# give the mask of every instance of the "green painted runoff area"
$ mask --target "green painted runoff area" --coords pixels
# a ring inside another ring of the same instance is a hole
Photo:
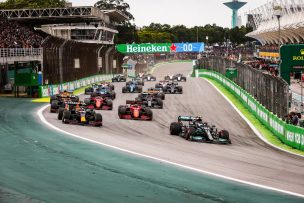
[[[303,199],[285,194],[258,188],[213,177],[150,160],[117,151],[70,137],[55,131],[41,124],[35,112],[43,105],[35,103],[28,99],[16,99],[0,98],[0,202],[20,202],[30,200],[30,202],[110,202],[226,202],[303,202]]]

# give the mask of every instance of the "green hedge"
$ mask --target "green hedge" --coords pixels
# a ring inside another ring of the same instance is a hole
[[[208,78],[216,80],[218,82],[227,89],[240,100],[249,111],[262,123],[276,136],[284,143],[289,146],[294,148],[299,149],[304,151],[304,128],[299,128],[301,127],[291,125],[286,123],[271,112],[267,109],[261,104],[252,96],[239,86],[229,79],[221,74],[210,70],[201,69],[196,71],[196,76]]]

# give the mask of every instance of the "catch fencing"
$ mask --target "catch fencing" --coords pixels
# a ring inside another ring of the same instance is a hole
[[[85,43],[62,39],[50,36],[45,39],[42,45],[43,47],[43,68],[44,84],[55,84],[62,83],[67,81],[71,81],[99,74],[114,74],[122,72],[121,65],[123,56],[117,53],[114,47],[108,45],[89,43]]]
[[[289,113],[289,87],[286,81],[278,77],[273,76],[267,73],[264,73],[259,70],[253,68],[248,65],[240,63],[219,57],[210,57],[206,58],[202,58],[199,62],[199,67],[202,68],[215,71],[224,75],[226,74],[226,70],[232,67],[238,70],[238,74],[236,78],[232,79],[234,82],[245,90],[270,111],[277,115],[278,117],[283,118]]]
[[[271,112],[246,91],[241,87],[232,81],[221,74],[217,72],[209,70],[196,70],[196,76],[200,77],[204,77],[214,79],[227,89],[238,98],[249,111],[275,135],[284,143],[289,146],[304,151],[304,129],[299,127],[288,124],[278,117]]]

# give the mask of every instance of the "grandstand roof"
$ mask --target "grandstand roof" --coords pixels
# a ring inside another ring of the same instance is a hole
[[[129,19],[129,17],[128,17],[121,12],[117,10],[103,10],[101,11],[109,15],[111,19],[112,19],[117,22],[121,22]]]
[[[292,0],[278,1],[274,0],[273,2],[269,2],[249,12],[251,17],[251,23],[256,30],[246,35],[249,37],[255,38],[263,44],[277,44],[296,43],[300,43],[304,42],[304,4],[302,0]],[[279,20],[280,22],[280,38],[279,35]]]
[[[28,23],[35,22],[36,24],[59,23],[64,23],[90,21],[104,21],[108,23],[110,22],[110,17],[112,21],[120,22],[129,18],[126,17],[122,14],[118,14],[118,12],[110,11],[102,11],[95,7],[70,7],[66,8],[52,8],[30,9],[18,9],[4,10],[0,10],[0,16],[11,20],[19,21]]]

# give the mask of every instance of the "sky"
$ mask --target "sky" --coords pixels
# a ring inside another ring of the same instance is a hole
[[[199,26],[203,26],[207,24],[211,24],[215,23],[220,26],[225,27],[231,27],[231,10],[222,3],[233,0],[125,0],[130,6],[130,12],[134,15],[135,19],[135,24],[140,27],[148,25],[152,22],[164,24],[176,25],[180,25],[182,24],[188,27]],[[239,11],[239,15],[241,15],[243,24],[246,22],[244,13],[250,10],[258,7],[264,4],[270,0],[241,0],[249,2]],[[73,6],[93,6],[98,0],[70,0],[73,4]]]

